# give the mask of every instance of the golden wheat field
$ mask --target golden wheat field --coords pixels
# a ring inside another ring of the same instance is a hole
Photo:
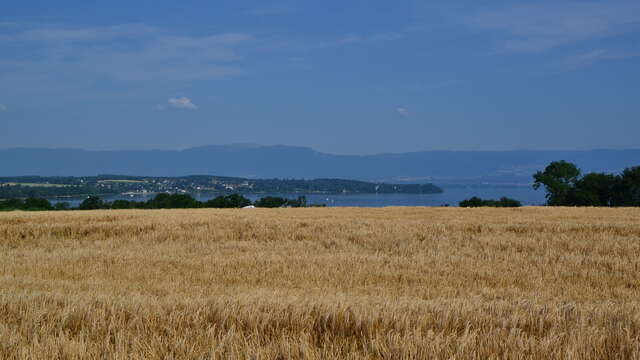
[[[153,210],[0,213],[0,359],[82,359],[86,358],[139,359],[506,359],[605,359],[640,358],[640,209],[556,208],[530,207],[514,209],[408,208],[239,209]]]

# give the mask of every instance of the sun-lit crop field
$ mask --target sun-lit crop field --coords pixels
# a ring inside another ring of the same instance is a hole
[[[0,359],[29,358],[206,359],[247,358],[262,359],[459,358],[607,359],[640,358],[640,209],[554,208],[483,209],[432,208],[393,208],[379,209],[325,208],[317,209],[170,210],[0,213]]]

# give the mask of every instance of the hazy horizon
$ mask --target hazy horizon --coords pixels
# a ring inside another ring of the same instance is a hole
[[[100,148],[68,147],[58,147],[54,146],[48,147],[26,147],[22,146],[6,147],[0,147],[0,150],[22,149],[33,150],[74,150],[94,152],[111,151],[117,152],[120,151],[183,151],[196,148],[217,147],[243,147],[252,148],[275,147],[300,148],[310,149],[321,153],[333,155],[358,156],[416,153],[425,152],[573,152],[608,151],[631,151],[640,150],[640,146],[635,148],[593,148],[575,149],[571,148],[563,149],[558,149],[554,148],[548,149],[541,149],[521,148],[498,150],[494,149],[476,150],[454,149],[429,149],[401,152],[397,151],[379,152],[373,152],[367,153],[363,152],[345,153],[341,153],[329,151],[322,151],[311,146],[273,143],[273,144],[241,143],[227,143],[225,144],[211,144],[197,145],[180,148],[157,148],[153,147],[147,148]]]

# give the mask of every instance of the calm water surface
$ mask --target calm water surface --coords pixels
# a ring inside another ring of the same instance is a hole
[[[305,194],[309,204],[324,204],[328,206],[343,207],[347,206],[368,207],[403,206],[442,206],[447,204],[451,206],[457,206],[460,201],[476,196],[486,199],[498,199],[504,196],[518,200],[524,205],[544,205],[545,199],[543,190],[534,191],[533,189],[524,187],[520,188],[450,188],[444,187],[444,193],[438,194]],[[107,201],[122,199],[140,201],[147,201],[154,196],[127,196],[117,195],[101,197]],[[245,194],[244,196],[254,201],[265,196],[277,196],[289,198],[295,198],[301,194]],[[69,199],[50,199],[52,203],[67,201],[75,208],[84,198],[71,198]],[[195,198],[201,201],[208,200],[220,194],[192,194]]]

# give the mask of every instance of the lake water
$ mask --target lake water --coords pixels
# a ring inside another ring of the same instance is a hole
[[[535,191],[529,187],[507,188],[450,188],[444,187],[444,192],[439,194],[305,194],[308,204],[325,204],[332,207],[343,207],[347,206],[366,207],[407,206],[442,206],[448,204],[456,207],[460,201],[476,196],[485,199],[498,199],[504,196],[518,200],[524,205],[541,205],[545,203],[544,190]],[[117,195],[101,197],[106,201],[121,199],[137,201],[147,201],[154,196],[127,196]],[[245,194],[244,196],[254,201],[265,196],[275,196],[293,198],[303,194],[276,194]],[[72,207],[76,207],[85,198],[72,198],[68,199],[49,199],[53,203],[65,201],[70,203]],[[201,201],[208,200],[220,194],[192,194],[195,198]]]

